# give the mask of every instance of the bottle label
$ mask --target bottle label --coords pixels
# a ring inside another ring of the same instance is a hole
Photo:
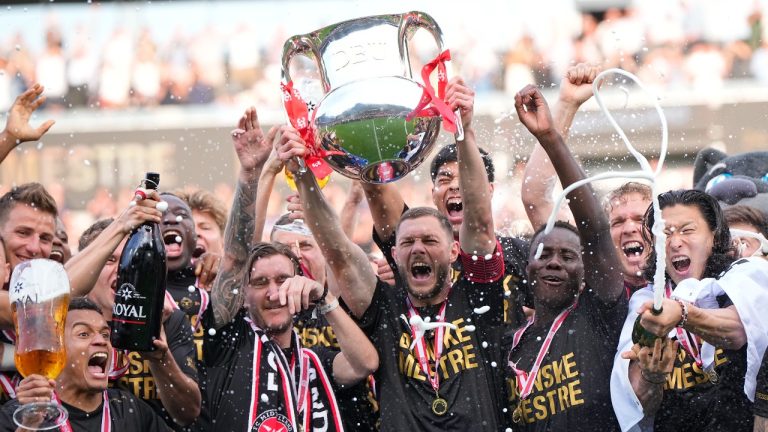
[[[145,325],[147,317],[142,305],[131,304],[139,300],[144,300],[147,298],[140,294],[132,284],[128,283],[123,283],[115,294],[116,301],[113,307],[113,320],[127,323]]]
[[[146,299],[137,290],[133,284],[127,282],[122,284],[114,296],[121,299],[125,302],[130,302],[133,300],[141,300]]]

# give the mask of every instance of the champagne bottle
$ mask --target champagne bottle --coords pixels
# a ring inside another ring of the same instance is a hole
[[[642,315],[638,315],[633,327],[632,334],[632,342],[635,344],[639,344],[645,347],[653,347],[656,339],[660,339],[660,337],[650,332],[641,325],[641,319]],[[662,308],[656,309],[651,307],[650,312],[654,315],[658,315],[662,313]]]
[[[132,231],[122,252],[118,266],[117,281],[111,326],[112,332],[111,337],[112,345],[116,348],[134,351],[154,351],[153,340],[159,338],[161,325],[166,285],[166,255],[161,230],[157,223],[147,221]],[[159,174],[149,172],[142,183],[143,188],[156,190],[159,183]]]

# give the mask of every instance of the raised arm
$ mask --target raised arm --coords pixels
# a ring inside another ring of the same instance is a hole
[[[259,181],[259,186],[255,205],[254,242],[264,241],[268,241],[268,238],[265,238],[264,233],[267,212],[270,198],[274,188],[275,179],[283,168],[283,163],[278,159],[274,150],[273,150],[270,155],[261,174]]]
[[[216,330],[233,320],[243,304],[244,294],[242,287],[242,272],[247,259],[249,250],[254,240],[254,221],[258,179],[270,152],[271,144],[277,129],[272,127],[266,138],[261,129],[255,107],[250,107],[238,124],[245,127],[236,129],[232,133],[234,147],[240,163],[240,170],[232,206],[225,231],[224,244],[224,255],[219,272],[214,282],[211,292],[211,302]]]
[[[340,353],[335,356],[333,363],[333,374],[336,382],[343,385],[350,385],[358,382],[374,372],[378,369],[379,360],[377,352],[371,342],[359,327],[339,305],[338,300],[330,290],[317,309],[319,313],[324,315],[327,321],[332,327],[340,348]],[[313,303],[322,296],[323,286],[313,280],[300,276],[296,276],[285,281],[279,291],[279,300],[282,305],[287,304],[290,312],[294,314],[301,310],[305,310],[313,307]]]
[[[358,219],[358,208],[364,197],[364,192],[360,181],[352,181],[345,201],[340,214],[340,220],[342,229],[351,240],[353,238]]]
[[[45,102],[45,96],[41,96],[44,88],[41,84],[35,84],[17,97],[9,110],[5,129],[0,134],[0,163],[2,163],[10,152],[18,145],[23,142],[39,140],[50,128],[55,123],[54,120],[48,120],[38,127],[34,129],[29,123],[30,118],[34,111]]]
[[[583,251],[583,258],[586,282],[604,302],[614,302],[623,292],[623,277],[617,255],[610,237],[608,220],[591,186],[587,184],[572,191],[567,197],[570,201],[570,207],[580,234]],[[556,130],[546,101],[538,88],[528,85],[515,95],[515,106],[520,120],[537,139],[547,153],[552,162],[562,184],[566,187],[587,177],[565,144],[561,136]]]
[[[384,240],[394,236],[396,227],[405,206],[402,196],[393,183],[378,185],[362,182],[363,190],[367,199],[373,222],[374,229],[379,238]]]
[[[298,167],[294,158],[304,156],[306,149],[304,142],[296,131],[288,126],[283,126],[281,130],[282,134],[277,146],[279,158],[285,162],[288,168],[294,175],[303,205],[305,221],[310,228],[339,285],[342,298],[355,316],[361,317],[370,305],[376,284],[376,278],[364,252],[346,236],[341,227],[339,218],[326,201],[313,174],[308,170],[303,174],[298,172]]]
[[[87,295],[94,286],[104,265],[124,238],[135,228],[147,221],[161,223],[162,213],[154,207],[161,200],[156,191],[151,191],[147,198],[132,206],[128,207],[85,248],[70,259],[65,265],[65,269],[69,278],[71,295],[74,297]]]
[[[544,149],[537,142],[525,166],[521,196],[527,215],[534,229],[546,223],[554,204],[552,200],[552,192],[558,182],[557,175]],[[580,106],[592,96],[592,83],[599,72],[599,67],[585,64],[579,64],[569,68],[560,83],[560,89],[557,101],[553,110],[553,118],[555,129],[567,140],[574,117]],[[573,220],[567,209],[561,208],[558,219]]]
[[[148,361],[149,367],[156,386],[158,396],[164,408],[175,422],[181,426],[186,426],[192,423],[199,416],[201,407],[201,391],[197,382],[182,371],[174,356],[174,349],[188,352],[188,358],[194,358],[194,344],[191,332],[185,323],[181,333],[185,336],[173,347],[169,346],[165,325],[161,327],[160,338],[153,341],[156,350],[142,353],[142,357]]]
[[[459,233],[459,240],[463,251],[472,254],[486,255],[496,250],[496,243],[491,202],[492,191],[480,151],[476,143],[474,129],[472,125],[474,98],[474,92],[466,86],[461,77],[452,78],[446,88],[446,102],[452,110],[460,109],[461,116],[464,129],[464,140],[457,141],[457,157],[459,174],[459,184],[463,205],[463,219]]]

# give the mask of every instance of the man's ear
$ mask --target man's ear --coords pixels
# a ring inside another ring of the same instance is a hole
[[[495,187],[494,183],[490,182],[492,183],[489,183],[489,188],[491,195],[492,195],[495,189]]]
[[[3,283],[3,284],[7,284],[9,281],[11,273],[10,270],[10,265],[7,261],[4,265],[5,269],[5,277]]]
[[[451,246],[451,262],[457,261],[455,260],[458,259],[460,251],[460,244],[457,240],[453,240]]]

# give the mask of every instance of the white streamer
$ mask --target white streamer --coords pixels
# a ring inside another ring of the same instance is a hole
[[[661,121],[662,131],[661,149],[658,164],[655,172],[651,167],[647,159],[633,147],[628,138],[605,105],[599,92],[601,83],[609,73],[622,75],[634,81],[642,91],[649,92],[635,75],[618,68],[612,68],[602,72],[593,80],[593,91],[596,101],[609,122],[620,137],[630,153],[637,161],[641,167],[641,171],[624,172],[609,171],[575,182],[564,189],[557,199],[547,222],[544,234],[548,234],[552,231],[557,213],[566,195],[575,189],[594,181],[612,178],[638,178],[645,179],[651,182],[652,194],[652,202],[654,210],[654,224],[652,228],[652,232],[655,238],[656,264],[656,271],[654,275],[654,309],[659,310],[664,297],[666,252],[665,247],[666,241],[665,226],[658,199],[659,191],[656,179],[663,166],[668,148],[668,130],[666,118],[662,108],[658,102],[658,98],[654,98],[654,105]],[[534,259],[539,259],[543,248],[540,243]]]

